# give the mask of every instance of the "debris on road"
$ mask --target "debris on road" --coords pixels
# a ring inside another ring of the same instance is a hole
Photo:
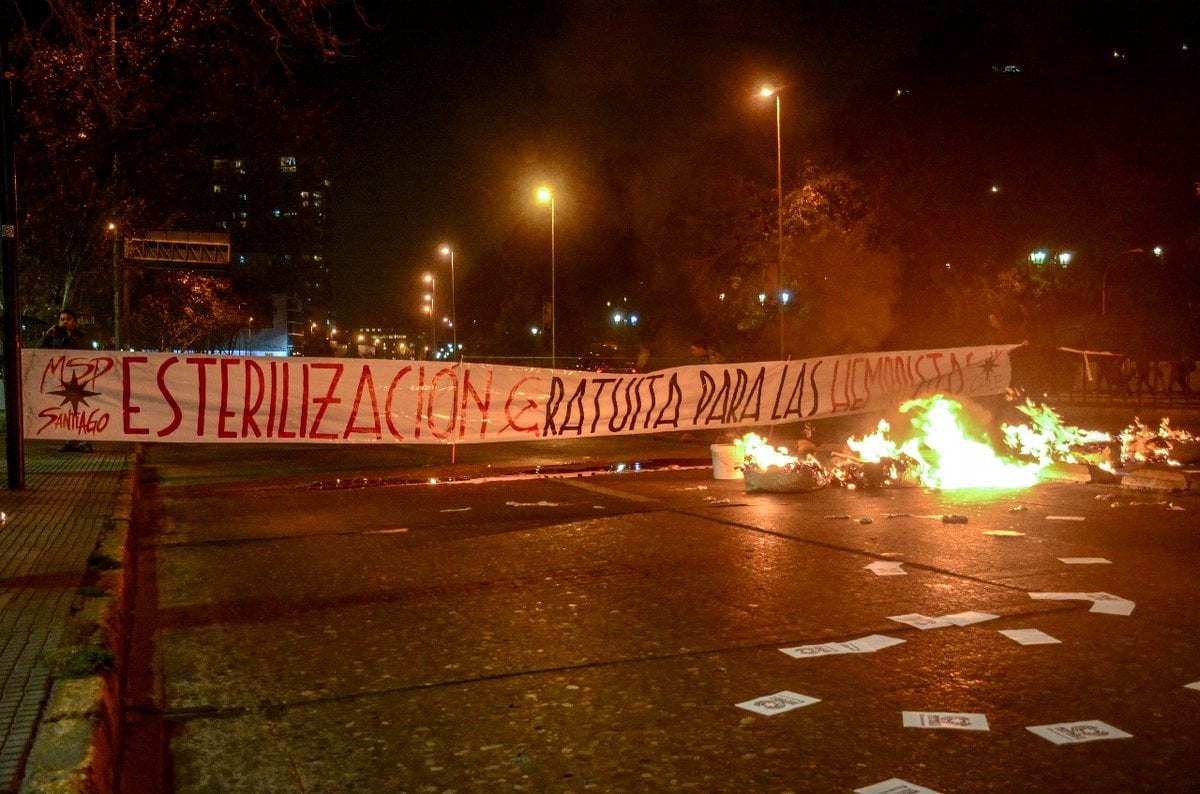
[[[1027,726],[1027,730],[1058,745],[1069,744],[1075,744],[1100,740],[1113,739],[1133,738],[1132,735],[1098,720],[1084,721],[1052,724],[1036,726]]]
[[[895,576],[908,574],[900,567],[905,563],[890,561],[877,561],[864,566],[864,569],[870,570],[877,576]]]
[[[819,702],[819,699],[785,690],[771,695],[761,697],[735,704],[736,706],[762,715],[771,716]]]
[[[902,723],[904,727],[963,730],[985,731],[989,730],[986,715],[979,713],[916,712],[904,711],[902,715]]]
[[[854,790],[854,794],[940,794],[935,790],[923,787],[900,778],[893,777],[887,780]]]
[[[999,630],[999,633],[1023,645],[1061,644],[1061,641],[1037,629],[1029,628],[1025,629],[1021,629]]]
[[[794,658],[811,658],[817,656],[858,653],[872,653],[907,641],[885,635],[873,634],[854,640],[843,642],[805,645],[778,649],[782,652]]]

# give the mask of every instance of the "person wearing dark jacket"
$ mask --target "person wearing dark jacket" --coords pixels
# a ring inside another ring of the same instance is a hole
[[[77,314],[72,309],[64,309],[60,312],[57,324],[46,331],[39,345],[40,348],[57,349],[86,349],[88,346],[86,337],[78,328]]]
[[[89,347],[87,337],[78,329],[78,321],[76,313],[70,309],[63,309],[59,315],[57,324],[46,331],[39,345],[40,348],[74,350],[85,349]],[[90,443],[84,440],[68,440],[60,450],[64,452],[93,452]]]

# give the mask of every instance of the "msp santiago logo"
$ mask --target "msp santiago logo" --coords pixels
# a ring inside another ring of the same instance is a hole
[[[103,396],[97,385],[103,376],[114,368],[114,360],[104,356],[59,355],[47,360],[41,374],[39,392],[50,402],[36,413],[42,423],[36,431],[40,435],[48,431],[66,431],[82,436],[99,434],[107,427],[111,415],[89,403],[89,399]]]

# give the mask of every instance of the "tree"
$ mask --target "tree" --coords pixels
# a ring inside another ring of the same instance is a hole
[[[205,149],[236,137],[246,149],[291,140],[299,146],[298,131],[322,128],[320,103],[305,105],[292,72],[307,61],[336,59],[350,46],[338,30],[359,11],[357,3],[338,0],[184,0],[167,4],[146,0],[116,0],[103,4],[77,0],[49,0],[44,4],[17,3],[20,27],[13,39],[15,92],[19,123],[17,169],[20,181],[22,288],[30,313],[50,315],[70,303],[101,326],[110,320],[113,248],[108,224],[115,223],[121,236],[144,229],[188,228],[197,218],[196,185],[211,154]]]

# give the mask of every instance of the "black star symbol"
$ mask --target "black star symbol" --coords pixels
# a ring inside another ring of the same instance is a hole
[[[71,413],[78,413],[80,404],[90,407],[85,398],[101,394],[97,392],[92,392],[83,387],[78,381],[77,375],[73,372],[70,384],[60,379],[61,389],[49,392],[49,394],[63,397],[60,407],[70,402],[72,406]]]
[[[986,377],[990,378],[998,366],[998,358],[996,354],[992,354],[985,359],[981,364],[981,367]]]

